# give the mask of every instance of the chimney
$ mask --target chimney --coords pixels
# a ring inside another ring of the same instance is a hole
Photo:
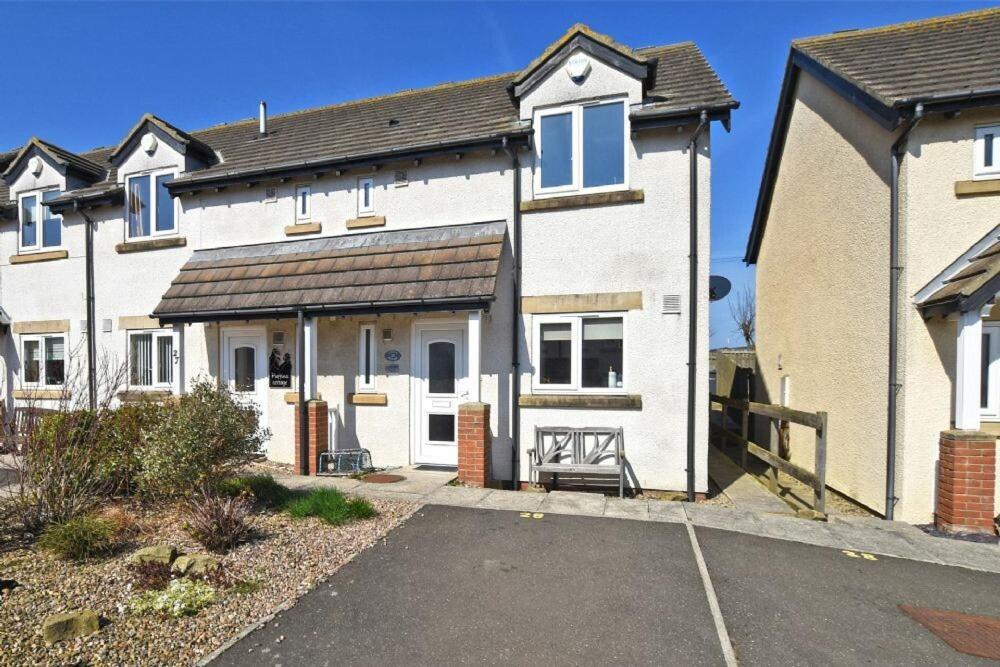
[[[260,136],[266,136],[267,132],[267,111],[266,102],[262,100],[259,105],[259,132]]]

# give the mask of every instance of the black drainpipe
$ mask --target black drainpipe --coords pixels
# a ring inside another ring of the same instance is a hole
[[[85,264],[87,343],[88,380],[88,392],[89,408],[94,411],[97,406],[96,339],[95,284],[94,257],[94,224],[91,218],[79,208],[78,202],[74,201],[74,210],[78,211],[85,221]]]
[[[508,139],[504,136],[503,143],[504,149],[511,158],[513,177],[512,251],[513,262],[512,279],[513,302],[512,309],[512,335],[511,418],[512,466],[512,488],[517,489],[519,485],[519,464],[520,422],[519,397],[520,391],[519,337],[521,312],[520,308],[521,270],[521,214],[520,210],[521,192],[521,170],[516,148],[509,145]]]
[[[906,124],[891,148],[890,201],[890,238],[889,329],[887,430],[885,520],[892,520],[897,499],[895,495],[896,439],[897,403],[898,394],[901,387],[898,382],[898,293],[900,276],[903,269],[900,263],[899,250],[899,178],[900,166],[908,136],[923,118],[923,104],[917,104],[912,117]]]
[[[687,413],[687,501],[695,502],[695,421],[697,366],[696,362],[697,346],[697,309],[699,304],[698,289],[698,200],[697,177],[697,142],[700,135],[708,125],[708,113],[702,110],[699,122],[689,142],[690,176],[690,221],[689,278],[690,285],[689,312]]]
[[[306,354],[305,343],[305,319],[303,310],[299,310],[297,316],[298,375],[298,394],[300,457],[300,473],[308,476],[309,468],[308,425],[308,408],[305,398],[306,369],[305,358]]]

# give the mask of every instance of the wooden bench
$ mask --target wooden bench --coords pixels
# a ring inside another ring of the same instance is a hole
[[[587,427],[583,428],[561,427],[535,427],[535,447],[527,451],[530,458],[529,479],[537,483],[539,473],[597,474],[614,474],[618,476],[619,496],[623,498],[626,461],[622,428]]]
[[[12,418],[8,418],[8,414],[5,408],[0,407],[0,420],[2,420],[3,434],[3,439],[0,443],[0,449],[6,449],[13,452],[17,452],[21,450],[31,434],[44,416],[56,413],[57,410],[35,407],[15,407]]]

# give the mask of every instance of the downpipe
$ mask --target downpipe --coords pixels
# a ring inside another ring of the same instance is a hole
[[[919,124],[924,116],[923,104],[916,104],[912,118],[907,123],[891,148],[890,199],[890,271],[889,294],[889,328],[887,422],[885,520],[893,520],[895,504],[898,500],[895,489],[897,401],[901,386],[898,380],[898,313],[899,301],[898,294],[900,279],[903,268],[900,261],[899,242],[899,179],[901,163],[909,135]]]
[[[511,395],[512,488],[517,491],[519,484],[520,414],[519,404],[520,386],[519,340],[521,313],[520,309],[521,277],[521,214],[520,210],[521,196],[521,166],[515,147],[511,146],[507,137],[503,137],[503,149],[511,159],[513,175],[512,242],[512,283],[513,301],[512,308]]]
[[[698,125],[694,131],[688,146],[690,165],[689,174],[690,209],[689,290],[688,375],[687,400],[687,501],[692,502],[696,500],[695,485],[695,422],[697,367],[697,315],[699,303],[698,290],[698,231],[697,144],[700,136],[709,125],[707,111],[702,111]]]
[[[88,386],[88,403],[90,411],[96,410],[97,406],[96,333],[95,281],[94,250],[94,221],[74,203],[74,209],[80,213],[85,222],[85,266],[87,341]]]

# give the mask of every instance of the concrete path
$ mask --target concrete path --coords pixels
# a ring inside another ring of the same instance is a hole
[[[728,457],[710,444],[708,450],[708,474],[711,479],[739,510],[780,514],[794,514],[792,507],[778,497],[771,493],[753,477],[748,474]]]
[[[1000,616],[1000,575],[882,557],[864,558],[829,549],[686,524],[612,520],[608,518],[427,506],[287,609],[244,633],[210,664],[219,666],[336,665],[543,664],[771,665],[776,664],[979,665],[986,661],[956,651],[904,614],[897,605],[905,604],[993,617]]]
[[[911,524],[848,516],[833,516],[826,522],[798,518],[793,514],[667,501],[607,497],[592,493],[557,491],[546,493],[470,488],[447,485],[454,473],[420,471],[400,469],[401,474],[414,477],[427,475],[405,487],[406,482],[385,485],[363,483],[353,479],[286,475],[274,475],[280,482],[292,488],[336,487],[354,495],[413,502],[422,504],[549,514],[605,517],[650,522],[682,523],[689,520],[695,527],[704,527],[788,541],[1000,573],[1000,546],[932,537]]]

